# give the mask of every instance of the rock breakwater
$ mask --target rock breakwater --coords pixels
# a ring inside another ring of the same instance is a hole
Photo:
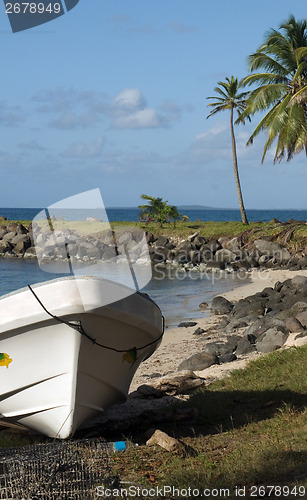
[[[214,271],[224,270],[228,272],[249,271],[256,268],[285,268],[291,270],[307,269],[307,253],[301,249],[297,251],[292,249],[288,245],[284,245],[262,238],[244,244],[241,236],[233,237],[207,238],[196,232],[183,240],[174,237],[161,235],[157,237],[149,231],[144,232],[138,229],[123,230],[119,233],[110,230],[87,234],[66,228],[58,229],[52,234],[42,232],[34,237],[32,223],[28,228],[15,222],[8,222],[0,226],[0,256],[5,257],[34,258],[60,260],[71,258],[81,262],[98,261],[119,262],[122,257],[128,250],[131,261],[142,263],[142,259],[149,255],[154,266],[167,266],[189,270],[204,271]]]

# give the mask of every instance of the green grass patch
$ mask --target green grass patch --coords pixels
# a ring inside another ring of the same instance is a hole
[[[250,498],[250,488],[262,485],[288,485],[292,487],[307,486],[307,373],[306,369],[307,355],[307,346],[278,351],[250,363],[246,369],[233,372],[230,376],[209,386],[204,390],[197,391],[185,405],[198,408],[198,418],[193,427],[169,425],[160,428],[181,440],[186,446],[186,453],[178,456],[167,452],[156,446],[152,448],[143,446],[114,457],[113,466],[121,480],[144,485],[146,488],[167,485],[181,489],[194,488],[201,490],[206,487],[210,490],[228,488],[232,494],[226,498],[235,498],[235,486],[246,486],[246,497]],[[213,498],[225,498],[223,493]],[[297,493],[293,498],[305,498]],[[166,498],[177,498],[170,495]]]

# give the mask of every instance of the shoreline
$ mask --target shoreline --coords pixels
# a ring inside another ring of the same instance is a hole
[[[204,350],[207,344],[227,340],[228,334],[218,327],[223,316],[210,313],[205,318],[195,318],[196,325],[192,327],[178,327],[166,329],[163,339],[160,345],[150,358],[141,364],[132,380],[127,401],[123,403],[114,405],[103,414],[88,421],[80,430],[92,429],[97,426],[107,431],[116,432],[124,431],[132,425],[137,419],[148,418],[149,414],[152,418],[177,401],[188,401],[191,393],[168,395],[161,397],[152,397],[151,388],[159,385],[160,381],[171,381],[178,376],[197,377],[205,387],[216,380],[226,377],[233,371],[239,369],[244,369],[250,361],[258,359],[266,354],[255,352],[243,355],[238,355],[236,360],[220,364],[214,364],[204,370],[191,372],[183,371],[178,371],[179,364],[194,354],[198,354]],[[307,271],[269,270],[251,276],[252,282],[243,286],[239,286],[221,295],[233,302],[254,294],[261,291],[265,288],[274,285],[278,281],[283,281],[298,275],[307,276]],[[281,349],[289,348],[293,346],[300,346],[307,343],[307,336],[295,340],[297,333],[290,333],[287,341]],[[200,335],[192,335],[197,328],[201,328],[205,331]],[[235,334],[242,335],[246,327],[236,330]],[[137,390],[143,385],[145,390]]]
[[[139,385],[146,383],[150,383],[151,378],[149,376],[154,372],[161,371],[161,377],[176,372],[181,361],[198,352],[210,341],[222,340],[226,335],[221,331],[216,328],[221,320],[221,316],[213,314],[209,312],[208,316],[193,318],[197,325],[187,328],[181,327],[177,327],[166,329],[162,342],[157,350],[147,361],[143,362],[137,371],[132,382],[130,392],[136,390]],[[266,270],[253,272],[250,277],[251,283],[240,285],[227,292],[219,294],[232,302],[236,302],[241,299],[262,291],[264,288],[273,286],[278,281],[283,281],[298,275],[307,276],[307,270],[294,271],[284,270]],[[254,355],[241,356],[238,360],[220,365],[214,365],[201,372],[205,378],[209,377],[218,378],[219,370],[223,375],[227,370],[227,373],[235,369],[240,368],[247,363],[250,359],[263,356],[257,353]],[[194,330],[200,327],[206,331],[199,337],[193,335]],[[199,376],[200,372],[194,372]]]

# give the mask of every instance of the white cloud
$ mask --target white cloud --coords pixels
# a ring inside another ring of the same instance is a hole
[[[105,140],[103,136],[101,136],[96,139],[87,143],[80,141],[71,144],[62,154],[62,156],[76,159],[85,158],[90,159],[97,158],[101,156],[103,147]]]
[[[126,88],[113,99],[113,103],[111,113],[112,120],[111,125],[114,128],[124,129],[125,128],[135,129],[152,128],[167,127],[171,119],[167,114],[160,114],[152,108],[148,107],[145,99],[139,88]]]

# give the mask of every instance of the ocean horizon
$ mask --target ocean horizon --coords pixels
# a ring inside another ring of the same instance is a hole
[[[199,220],[204,222],[211,221],[240,221],[241,217],[239,209],[214,208],[208,207],[204,208],[189,208],[179,209],[181,215],[187,215],[191,221],[195,221]],[[286,222],[291,219],[298,221],[307,221],[307,209],[246,209],[247,218],[250,222],[254,222],[258,221],[267,222],[275,218],[282,222]],[[110,222],[120,221],[135,222],[139,220],[140,210],[136,207],[107,207],[106,212]],[[0,209],[0,216],[5,216],[9,220],[33,220],[43,208],[16,208],[4,207]],[[73,210],[75,219],[85,220],[87,217],[94,216],[99,217],[99,209],[83,209],[81,210]],[[70,220],[71,216],[72,210],[58,209],[58,215],[62,215],[64,219]]]

